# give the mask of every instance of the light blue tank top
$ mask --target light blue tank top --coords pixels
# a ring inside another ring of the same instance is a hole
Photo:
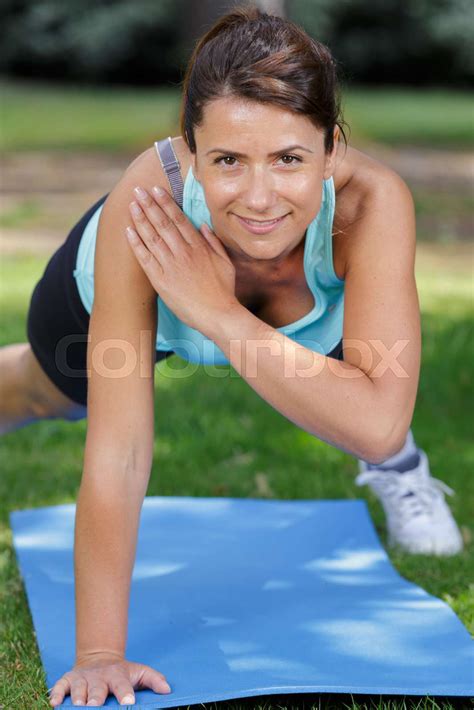
[[[335,194],[333,177],[323,181],[323,190],[320,210],[307,229],[304,251],[304,270],[308,286],[315,298],[315,305],[306,315],[292,323],[275,329],[305,347],[323,354],[331,352],[341,340],[343,332],[344,280],[339,279],[334,272],[332,248],[332,228],[335,206]],[[158,295],[158,324],[156,346],[157,351],[173,351],[185,360],[193,363],[211,365],[224,365],[229,364],[221,349],[199,331],[190,327],[177,318]],[[91,217],[85,228],[79,245],[74,275],[81,300],[87,312],[91,314],[94,297],[94,259],[98,224],[103,205],[101,205]],[[202,184],[195,178],[190,166],[184,183],[183,200],[183,211],[198,230],[204,221],[213,229],[212,220],[206,203]]]

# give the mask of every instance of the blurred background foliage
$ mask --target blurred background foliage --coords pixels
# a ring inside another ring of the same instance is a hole
[[[68,80],[84,83],[112,83],[142,85],[154,85],[168,82],[179,83],[194,40],[204,31],[215,18],[233,6],[235,2],[212,0],[67,0],[3,0],[0,34],[0,71],[4,76]],[[278,0],[258,3],[271,11],[275,6],[288,17],[304,27],[310,34],[330,47],[340,66],[342,75],[350,82],[459,87],[471,85],[474,78],[473,24],[474,3],[470,0],[360,0]]]
[[[376,83],[432,86],[437,85],[459,86],[473,81],[474,75],[473,27],[474,13],[474,3],[470,0],[373,0],[369,3],[365,0],[288,0],[288,16],[301,25],[313,36],[327,44],[343,69],[347,79],[362,83]]]

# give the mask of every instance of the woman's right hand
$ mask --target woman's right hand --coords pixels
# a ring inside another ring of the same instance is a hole
[[[95,654],[79,659],[72,670],[67,672],[56,682],[51,691],[50,704],[54,707],[61,704],[65,696],[70,694],[73,705],[102,706],[110,692],[115,695],[119,703],[125,705],[130,705],[135,703],[134,689],[140,689],[151,688],[155,693],[164,694],[172,691],[163,675],[149,666],[129,661],[119,655],[105,654]]]

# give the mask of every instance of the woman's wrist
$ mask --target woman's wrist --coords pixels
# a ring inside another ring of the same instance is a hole
[[[93,660],[101,661],[102,660],[124,660],[125,654],[121,652],[109,650],[86,650],[84,651],[77,651],[76,656],[75,665],[79,665],[79,664]]]
[[[227,306],[223,306],[207,318],[205,324],[198,328],[204,335],[214,341],[220,338],[236,334],[239,331],[234,328],[247,316],[252,314],[237,300],[230,302]]]

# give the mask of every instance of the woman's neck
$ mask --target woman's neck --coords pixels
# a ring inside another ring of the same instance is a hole
[[[242,278],[246,278],[250,277],[254,278],[267,279],[271,281],[280,281],[290,279],[301,267],[303,261],[306,233],[300,242],[289,252],[270,259],[256,259],[245,254],[238,253],[226,246],[224,246],[236,270],[236,274]]]

